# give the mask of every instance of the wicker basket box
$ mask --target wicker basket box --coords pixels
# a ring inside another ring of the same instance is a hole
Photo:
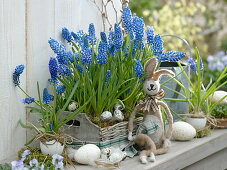
[[[128,138],[127,140],[128,132],[128,122],[126,121],[120,122],[112,126],[102,128],[98,126],[92,122],[91,121],[85,113],[81,113],[76,116],[73,120],[67,123],[64,128],[64,132],[67,134],[71,135],[74,139],[71,145],[72,147],[77,148],[85,144],[94,144],[100,147],[101,149],[107,147],[116,146],[116,145],[121,148],[124,148],[128,143]],[[134,126],[133,134],[135,134],[138,127],[142,121],[142,117],[140,117],[135,119]],[[69,112],[65,112],[66,115]]]

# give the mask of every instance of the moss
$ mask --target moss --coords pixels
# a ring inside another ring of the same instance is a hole
[[[40,148],[36,147],[30,147],[28,146],[23,148],[18,152],[18,159],[21,159],[21,155],[24,151],[28,149],[29,150],[31,151],[31,154],[27,156],[27,158],[24,162],[24,163],[29,164],[29,161],[33,159],[37,159],[39,163],[43,163],[45,167],[51,167],[52,165],[52,156],[48,155],[41,154],[43,153],[41,152]],[[64,157],[63,164],[64,162],[64,165],[73,163],[71,161],[65,152],[62,152],[64,153],[60,155]]]
[[[206,126],[205,128],[201,129],[197,129],[196,132],[196,138],[202,138],[210,135],[212,131],[211,130],[210,126]]]

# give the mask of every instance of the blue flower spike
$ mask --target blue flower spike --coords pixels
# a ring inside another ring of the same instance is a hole
[[[49,82],[54,83],[58,83],[57,77],[58,75],[58,63],[56,58],[52,58],[52,56],[49,61],[49,70],[51,77],[49,80]]]
[[[16,67],[13,73],[13,82],[15,86],[19,86],[20,84],[20,76],[23,72],[25,67],[24,65],[20,65],[16,66]]]
[[[54,100],[54,95],[48,93],[48,92],[47,88],[44,88],[43,93],[43,103],[46,104],[50,104],[50,102]]]
[[[140,60],[136,60],[135,67],[134,65],[134,70],[136,74],[137,77],[142,77],[143,73],[144,73],[144,69],[142,65]]]
[[[73,38],[70,32],[67,28],[62,28],[62,37],[66,40],[68,41],[66,42],[70,42],[74,39]]]

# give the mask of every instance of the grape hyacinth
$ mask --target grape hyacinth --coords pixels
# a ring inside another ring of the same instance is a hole
[[[66,40],[68,41],[66,42],[70,42],[74,39],[73,38],[70,32],[67,28],[62,28],[62,37]]]
[[[141,60],[137,60],[135,64],[134,69],[135,72],[137,77],[142,77],[142,76],[144,72],[143,66],[142,65],[140,61]]]
[[[81,73],[83,73],[84,69],[83,66],[82,66],[78,64],[76,64],[76,66],[77,70]]]
[[[84,43],[82,47],[82,53],[81,60],[83,65],[85,65],[90,66],[92,62],[92,52],[88,44],[88,40],[86,36],[84,39]]]
[[[69,67],[63,64],[59,64],[58,70],[58,74],[62,76],[70,76],[72,74],[72,70],[69,69]]]
[[[54,100],[54,96],[51,94],[49,94],[47,88],[44,88],[43,93],[43,103],[48,104],[52,101]]]
[[[107,44],[107,37],[105,32],[101,32],[100,35],[102,43],[103,42]]]
[[[30,104],[36,101],[35,100],[35,99],[31,97],[26,97],[28,98],[24,98],[23,101],[24,104]]]
[[[97,61],[100,65],[105,64],[107,63],[108,57],[107,52],[108,46],[106,42],[105,41],[101,41],[99,44],[98,49],[98,55],[96,57]]]
[[[97,40],[96,37],[95,32],[95,28],[93,23],[89,24],[88,34],[89,32],[88,37],[88,39],[91,45],[95,45]]]
[[[58,55],[60,55],[60,56],[65,54],[66,48],[66,46],[60,42],[58,42],[58,41],[51,38],[50,39],[48,42],[49,43],[51,48],[54,52],[55,53]]]
[[[159,55],[163,52],[164,48],[163,45],[163,41],[160,35],[158,34],[156,35],[155,36],[153,42],[152,50],[154,51],[154,55]]]
[[[57,94],[61,94],[65,92],[65,85],[57,85],[56,90]]]
[[[110,31],[108,37],[108,48],[110,55],[115,56],[115,52],[116,52],[114,44],[114,32],[112,31]]]
[[[105,78],[105,82],[106,84],[109,80],[111,76],[111,71],[109,70],[107,70]]]
[[[186,53],[182,52],[180,52],[168,51],[168,52],[160,54],[161,55],[157,55],[159,56],[157,57],[159,61],[163,61],[176,62],[180,60],[185,57],[186,57]]]
[[[144,36],[144,23],[143,19],[136,16],[133,16],[133,30],[135,34],[135,40],[140,41],[142,41]]]
[[[57,58],[53,58],[51,57],[49,61],[49,70],[51,77],[48,81],[52,83],[58,83],[57,77],[58,75],[58,63],[56,59]]]
[[[72,57],[76,54],[74,52],[74,55],[71,51],[67,51],[69,52],[66,52],[65,56],[68,61],[72,63],[74,62],[74,58]]]
[[[154,43],[154,31],[153,27],[148,27],[147,32],[146,30],[147,38],[147,43],[151,45]]]
[[[65,56],[66,55],[57,55],[56,57],[59,64],[67,64],[67,60]]]
[[[129,7],[125,7],[123,10],[122,16],[122,20],[126,33],[130,35],[130,39],[133,40],[134,40],[133,28],[132,21],[133,23],[133,19],[131,11]]]
[[[187,61],[191,69],[195,72],[197,70],[196,65],[196,64],[193,58],[188,58],[188,60]]]
[[[123,43],[123,36],[122,31],[119,25],[117,24],[115,24],[114,29],[114,44],[116,51],[120,51],[122,47]]]
[[[22,74],[25,67],[24,65],[20,65],[16,66],[16,67],[13,74],[13,82],[15,86],[19,86],[20,84],[20,79],[19,79],[21,74]]]
[[[58,169],[64,170],[64,166],[63,161],[64,159],[61,155],[55,154],[51,157],[54,158],[52,160],[52,164],[55,165],[55,168]]]

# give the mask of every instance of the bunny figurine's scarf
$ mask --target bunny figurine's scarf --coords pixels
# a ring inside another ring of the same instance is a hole
[[[158,100],[164,97],[164,92],[162,89],[158,92],[159,93],[153,96],[148,96],[145,98],[141,100],[140,99],[139,105],[140,105],[144,106],[140,109],[145,112],[151,112],[149,111],[157,112],[155,111],[159,110],[159,108],[157,104],[156,99]]]

